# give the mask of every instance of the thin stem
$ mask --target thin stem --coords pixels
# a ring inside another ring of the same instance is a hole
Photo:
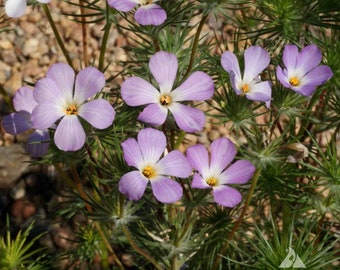
[[[83,1],[84,0],[79,0],[80,10],[82,17],[81,15],[81,19],[82,23],[81,22],[82,28],[82,36],[83,54],[83,59],[85,67],[89,66],[88,65],[88,52],[87,48],[88,44],[87,39],[87,29],[85,13],[85,9],[82,3]]]
[[[47,4],[42,4],[42,6],[49,22],[52,29],[57,42],[61,49],[69,65],[74,69],[72,61],[69,54],[64,45],[64,43],[61,38],[52,17]]]
[[[105,26],[104,28],[104,32],[101,45],[100,52],[98,68],[101,71],[103,71],[104,65],[105,56],[106,48],[112,23],[108,21]]]
[[[261,169],[257,169],[254,176],[245,204],[240,215],[238,219],[235,223],[229,235],[227,240],[223,246],[222,247],[220,251],[216,256],[216,258],[212,268],[212,270],[216,270],[221,262],[222,256],[220,256],[220,254],[224,254],[227,250],[229,246],[229,244],[234,237],[234,236],[244,217],[247,211],[251,201],[254,192],[257,185],[258,180],[261,173]]]
[[[187,70],[184,76],[184,78],[188,76],[192,69],[193,68],[194,60],[196,56],[196,51],[198,46],[199,40],[200,35],[204,25],[208,17],[208,14],[207,14],[203,16],[200,22],[195,36],[191,53],[189,65]]]

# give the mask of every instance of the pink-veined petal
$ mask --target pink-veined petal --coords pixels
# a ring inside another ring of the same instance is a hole
[[[139,200],[143,195],[147,186],[148,182],[148,180],[138,171],[132,171],[123,175],[119,182],[119,191],[123,194],[127,196],[129,200]]]
[[[234,73],[236,77],[241,78],[241,74],[239,65],[238,60],[235,54],[229,51],[227,51],[223,53],[221,59],[221,64],[222,66],[229,74]]]
[[[17,90],[14,96],[13,100],[13,104],[16,111],[25,111],[29,113],[31,113],[33,109],[37,104],[33,96],[33,91],[31,88],[25,87],[21,87],[21,88]]]
[[[187,132],[192,132],[201,131],[203,128],[206,120],[205,115],[203,112],[196,108],[189,107],[185,105],[175,102],[173,102],[169,108],[174,117],[176,122],[180,129],[181,129]]]
[[[244,72],[243,79],[245,82],[249,82],[253,80],[269,65],[270,61],[270,57],[268,52],[261,47],[259,46],[251,46],[245,50],[244,54],[245,68]]]
[[[250,161],[246,160],[238,160],[229,167],[221,174],[219,178],[220,180],[220,184],[243,184],[247,182],[254,174],[256,168],[255,167]]]
[[[55,106],[55,104],[45,103],[41,103],[36,106],[33,110],[31,116],[31,120],[33,128],[38,129],[47,129],[51,127],[52,125],[56,123],[56,121],[65,115],[59,107]]]
[[[85,143],[86,136],[83,128],[77,116],[75,115],[67,115],[61,120],[56,129],[54,136],[54,140],[56,145],[60,150],[67,151],[76,151],[82,148]]]
[[[246,97],[251,100],[258,101],[266,101],[271,100],[271,96],[272,90],[269,81],[265,81],[253,84],[252,85],[250,91],[246,93]]]
[[[286,73],[286,70],[283,69],[279,66],[278,65],[276,72],[276,76],[277,78],[284,87],[289,88],[291,87],[291,83],[290,85],[289,80]]]
[[[181,152],[177,150],[173,150],[163,157],[157,164],[157,172],[162,175],[172,176],[184,178],[188,177],[192,172],[192,168],[189,163],[186,157]]]
[[[232,208],[241,202],[242,198],[241,194],[235,189],[231,187],[221,185],[223,186],[217,186],[219,187],[213,189],[213,194],[215,202],[223,206]]]
[[[181,85],[171,92],[171,96],[173,99],[173,101],[189,101],[193,100],[202,101],[211,98],[214,92],[214,84],[212,78],[205,73],[200,71],[196,71],[189,76]]]
[[[321,85],[323,84],[330,79],[333,75],[333,73],[329,66],[323,65],[319,65],[321,66],[318,66],[308,73],[302,78],[301,79],[301,84],[304,85],[312,84],[313,85]]]
[[[121,87],[121,94],[124,101],[130,106],[138,106],[146,104],[154,103],[158,103],[160,98],[160,93],[153,85],[141,78],[137,77],[130,77],[124,81]]]
[[[35,130],[35,131],[31,133],[27,139],[26,147],[26,151],[33,157],[40,157],[45,155],[48,151],[50,138],[49,133],[47,130]]]
[[[236,154],[236,149],[234,145],[229,139],[225,138],[220,138],[215,140],[211,143],[210,150],[211,156],[210,167],[212,171],[216,174],[220,174],[231,162],[234,158]]]
[[[177,201],[181,198],[183,194],[183,190],[180,184],[175,181],[165,177],[160,177],[159,179],[150,181],[152,188],[153,193],[156,199],[159,201],[163,203],[173,203]]]
[[[140,167],[144,166],[144,160],[139,146],[137,141],[135,139],[131,138],[128,139],[121,143],[121,146],[123,150],[124,159],[130,167],[131,166],[132,166],[139,169],[143,169]]]
[[[298,55],[299,55],[298,47],[295,45],[286,45],[283,51],[283,57],[282,55],[283,62],[286,68],[289,69],[293,69],[293,71],[296,67],[297,63],[296,63]]]
[[[304,85],[296,87],[294,86],[290,87],[292,90],[301,95],[308,96],[309,96],[313,95],[317,88],[317,85],[307,84],[309,85]]]
[[[204,189],[211,188],[206,182],[204,178],[202,178],[202,176],[200,174],[196,173],[195,172],[191,185],[192,188]]]
[[[75,81],[75,85],[74,98],[78,103],[82,103],[90,97],[91,97],[100,91],[105,85],[105,78],[104,74],[94,67],[88,67],[86,68],[81,70],[78,74]]]
[[[58,104],[58,106],[62,107],[65,103],[66,99],[67,100],[62,91],[55,82],[56,81],[49,79],[51,78],[43,78],[39,80],[38,80],[36,84],[33,92],[33,96],[37,103],[41,103]]]
[[[96,99],[85,103],[79,108],[78,115],[85,119],[88,122],[94,127],[98,129],[104,129],[108,127],[112,124],[115,117],[115,111],[109,102],[103,99]]]
[[[8,17],[17,18],[22,16],[23,15],[24,15],[26,8],[27,5],[26,0],[9,0],[5,1],[5,11]]]
[[[159,104],[151,104],[147,106],[146,106],[143,111],[139,114],[138,119],[138,120],[149,124],[153,126],[159,126],[163,124],[166,120],[168,112],[168,110],[166,107],[162,106]]]
[[[152,128],[145,128],[138,133],[137,138],[138,143],[142,153],[143,158],[146,163],[156,164],[165,150],[166,146],[166,138],[163,132],[157,130]]]
[[[108,4],[113,8],[114,8],[119,11],[126,12],[131,11],[139,2],[139,0],[108,0]]]
[[[67,101],[71,101],[73,97],[73,91],[75,78],[75,74],[73,69],[67,64],[63,63],[56,63],[58,64],[53,64],[49,69],[46,74],[46,78],[52,79],[59,90],[62,94],[63,98]]]
[[[318,66],[322,59],[322,54],[320,50],[316,45],[312,44],[312,45],[307,46],[302,49],[297,58],[297,62],[296,69],[302,70],[301,71],[301,73],[304,74],[308,73],[311,70]]]
[[[154,4],[150,4],[152,5],[140,6],[136,11],[134,16],[136,21],[141,25],[152,25],[157,26],[163,24],[166,19],[167,19],[167,15],[164,9],[160,7],[161,6]]]
[[[4,116],[2,119],[2,126],[7,133],[14,135],[24,132],[32,128],[32,126],[30,122],[29,123],[30,117],[29,113],[22,111],[14,113]]]
[[[169,94],[172,89],[174,82],[176,78],[178,67],[178,63],[177,59],[175,55],[171,53],[163,51],[161,51],[154,54],[150,59],[149,65],[151,73],[159,85],[161,94]]]
[[[186,154],[189,162],[194,169],[199,172],[202,176],[206,176],[208,173],[210,169],[209,161],[209,157],[207,149],[204,146],[200,144],[196,144],[187,148]]]

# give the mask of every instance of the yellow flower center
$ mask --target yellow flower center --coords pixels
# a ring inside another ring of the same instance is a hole
[[[147,166],[143,169],[142,173],[146,178],[150,179],[155,177],[156,175],[156,171],[153,167],[148,165],[149,166]]]
[[[65,115],[76,115],[78,114],[78,110],[77,105],[73,104],[72,104],[66,108],[64,112],[67,114]]]
[[[298,86],[300,83],[298,78],[296,77],[292,77],[289,81],[289,83],[293,86]]]
[[[161,105],[165,106],[170,104],[171,102],[171,97],[168,95],[163,95],[162,97],[161,95],[160,101]]]
[[[209,186],[213,187],[217,185],[218,181],[215,177],[211,177],[207,179],[206,178],[206,182]]]
[[[244,84],[241,89],[244,94],[246,94],[249,90],[249,85],[248,84]]]
[[[145,6],[145,5],[149,5],[153,3],[153,0],[139,0],[140,5]]]

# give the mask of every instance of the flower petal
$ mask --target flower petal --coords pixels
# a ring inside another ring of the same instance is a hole
[[[162,175],[172,176],[184,178],[188,177],[192,172],[192,169],[186,157],[181,152],[177,150],[173,150],[163,157],[157,164],[158,173]]]
[[[30,117],[29,113],[22,111],[19,112],[13,113],[9,115],[4,116],[2,119],[2,126],[7,133],[14,135],[24,132],[32,128],[32,126],[30,122],[29,123]]]
[[[75,75],[74,71],[68,64],[62,63],[56,63],[58,64],[53,64],[49,69],[46,74],[46,78],[52,79],[59,90],[58,91],[62,93],[62,97],[67,101],[71,101],[73,96],[73,91]]]
[[[289,80],[287,76],[287,70],[285,69],[283,69],[279,66],[278,65],[276,72],[276,76],[277,78],[284,87],[289,88],[291,87],[291,83],[290,85]]]
[[[124,158],[128,165],[140,169],[144,165],[143,162],[143,157],[139,146],[137,141],[135,139],[131,138],[130,138],[121,143],[121,145],[123,150]]]
[[[55,124],[57,120],[61,118],[64,114],[61,109],[56,106],[53,104],[45,103],[41,103],[36,106],[33,110],[31,116],[31,120],[33,128],[38,129],[45,129],[49,128],[54,124]]]
[[[214,85],[213,81],[210,76],[203,72],[198,71],[191,74],[181,85],[171,92],[171,96],[174,101],[188,101],[193,100],[202,101],[211,98],[214,92]]]
[[[246,93],[246,97],[251,100],[258,101],[267,101],[271,99],[272,90],[269,81],[263,81],[265,82],[261,82],[253,84],[252,85],[250,91]]]
[[[186,154],[189,162],[191,166],[203,176],[207,176],[208,173],[210,169],[209,164],[209,157],[207,149],[202,145],[200,144],[196,144],[187,148]]]
[[[283,62],[286,68],[289,69],[295,69],[297,64],[297,58],[299,54],[298,47],[295,45],[286,45],[283,51],[283,57],[282,55]]]
[[[154,103],[158,103],[160,98],[160,93],[153,85],[141,78],[137,77],[130,77],[124,81],[121,87],[121,94],[124,101],[130,106],[138,106],[146,104]]]
[[[174,82],[176,78],[178,67],[178,63],[177,59],[175,55],[171,53],[163,51],[161,51],[154,54],[150,59],[149,65],[151,73],[159,85],[161,94],[169,94],[172,89]]]
[[[163,24],[166,19],[167,19],[167,15],[164,9],[160,7],[161,6],[155,4],[151,4],[151,5],[142,6],[138,8],[134,15],[137,22],[141,25],[152,25],[157,26]]]
[[[249,82],[253,80],[269,65],[270,61],[270,57],[268,52],[261,47],[259,46],[251,46],[245,50],[244,54],[245,68],[244,72],[243,79],[245,82]]]
[[[82,103],[90,97],[91,97],[100,91],[105,85],[105,77],[103,73],[96,68],[94,67],[88,67],[86,68],[81,70],[78,74],[75,81],[75,84],[74,99],[80,103]]]
[[[318,66],[322,59],[322,54],[320,50],[316,45],[312,44],[303,48],[297,57],[296,68],[301,70],[303,74],[307,73],[311,70]]]
[[[104,129],[110,126],[113,122],[115,116],[115,112],[113,108],[109,102],[103,99],[96,99],[89,102],[84,103],[79,109],[79,114],[78,115],[85,119],[88,122],[94,127],[98,129]]]
[[[21,87],[21,88],[17,90],[13,99],[13,104],[16,111],[24,111],[30,113],[31,113],[33,109],[37,104],[33,96],[33,91],[31,88],[25,87]]]
[[[230,74],[233,73],[237,76],[235,77],[241,78],[241,74],[239,65],[238,60],[235,54],[229,51],[227,51],[223,53],[221,59],[221,63],[222,67]]]
[[[177,201],[181,198],[183,194],[183,190],[180,184],[175,181],[165,177],[158,178],[160,179],[150,181],[152,187],[153,193],[157,200],[163,203],[173,203]]]
[[[231,187],[227,186],[219,186],[218,188],[214,188],[213,190],[213,194],[215,202],[223,206],[232,208],[241,202],[242,198],[241,194],[235,189]]]
[[[206,182],[204,178],[202,178],[202,176],[197,173],[195,173],[191,184],[191,187],[194,188],[202,189],[211,188]]]
[[[173,102],[169,108],[169,109],[173,115],[177,124],[179,128],[187,132],[192,132],[201,131],[203,128],[206,120],[205,118],[205,114],[201,111],[198,109],[189,107],[176,102]]]
[[[308,73],[302,78],[301,79],[301,84],[303,85],[307,85],[309,84],[318,86],[323,84],[333,76],[333,72],[332,71],[328,66],[324,65],[320,65]]]
[[[210,166],[211,170],[217,174],[220,174],[231,162],[234,158],[236,154],[236,149],[234,145],[229,139],[225,138],[221,138],[214,140],[211,144],[210,148],[211,156]]]
[[[250,161],[246,160],[238,160],[225,170],[220,176],[220,183],[223,184],[243,184],[247,182],[252,177],[254,173],[256,168],[255,167]]]
[[[45,155],[48,151],[50,138],[49,133],[47,130],[36,130],[32,133],[31,133],[27,139],[26,150],[32,157],[40,157]]]
[[[36,0],[41,3],[46,3],[44,4],[49,3],[50,3],[51,0]]]
[[[139,200],[143,195],[147,186],[148,182],[148,180],[138,171],[132,171],[123,175],[119,183],[119,191],[123,194],[127,196],[129,200]]]
[[[60,150],[67,151],[76,151],[83,147],[85,143],[86,136],[83,128],[77,116],[75,115],[67,115],[62,119],[56,129],[54,136],[54,140],[56,145]]]
[[[17,18],[23,15],[24,15],[26,8],[27,5],[26,0],[9,0],[5,1],[5,11],[8,17]]]
[[[64,96],[62,91],[54,81],[48,78],[44,78],[39,80],[38,80],[36,84],[33,92],[33,96],[37,103],[43,103],[47,102],[51,104],[59,104],[60,107],[63,106],[64,100],[66,100],[66,97]]]
[[[167,108],[158,104],[151,104],[144,108],[144,109],[139,115],[137,120],[142,121],[149,124],[153,126],[159,126],[163,124],[167,118],[168,110]]]
[[[138,2],[138,0],[108,0],[108,4],[113,8],[114,8],[119,11],[126,12],[130,11],[131,10],[135,7]]]
[[[157,130],[152,128],[145,128],[139,132],[137,136],[137,140],[141,150],[143,158],[146,163],[156,164],[165,150],[166,146],[166,138],[163,132]]]

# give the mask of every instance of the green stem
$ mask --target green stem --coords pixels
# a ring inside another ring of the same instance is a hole
[[[100,52],[98,68],[101,71],[103,71],[104,65],[105,56],[106,48],[112,23],[108,21],[105,26],[104,28],[104,32],[101,45]]]
[[[194,40],[191,53],[190,60],[187,71],[186,72],[184,76],[185,79],[189,74],[191,71],[193,67],[194,61],[196,56],[196,52],[198,45],[201,32],[206,21],[208,17],[208,14],[207,14],[203,16],[199,24]]]
[[[290,231],[292,219],[290,208],[287,204],[288,203],[283,202],[282,217],[282,237],[281,244],[284,249],[287,249],[289,246]]]
[[[42,6],[49,22],[53,32],[58,44],[60,47],[69,65],[74,69],[73,64],[68,52],[65,47],[63,42],[60,36],[56,26],[54,22],[48,7],[48,5],[44,4],[42,4]]]
[[[88,65],[88,53],[87,46],[88,48],[87,35],[86,17],[85,10],[83,4],[82,5],[83,0],[79,0],[80,10],[82,17],[81,15],[82,33],[82,38],[83,52],[83,56],[84,66],[87,67]]]
[[[222,247],[220,251],[216,256],[215,261],[213,265],[212,270],[216,270],[221,262],[222,256],[219,256],[226,252],[229,246],[229,244],[232,240],[245,215],[247,211],[251,201],[254,192],[257,185],[258,180],[261,173],[261,169],[257,169],[254,176],[245,204],[240,215],[238,219],[235,223],[227,239],[227,240]]]
[[[10,108],[11,111],[14,111],[15,110],[10,96],[5,89],[1,83],[0,86],[0,93],[3,97],[3,98]]]

